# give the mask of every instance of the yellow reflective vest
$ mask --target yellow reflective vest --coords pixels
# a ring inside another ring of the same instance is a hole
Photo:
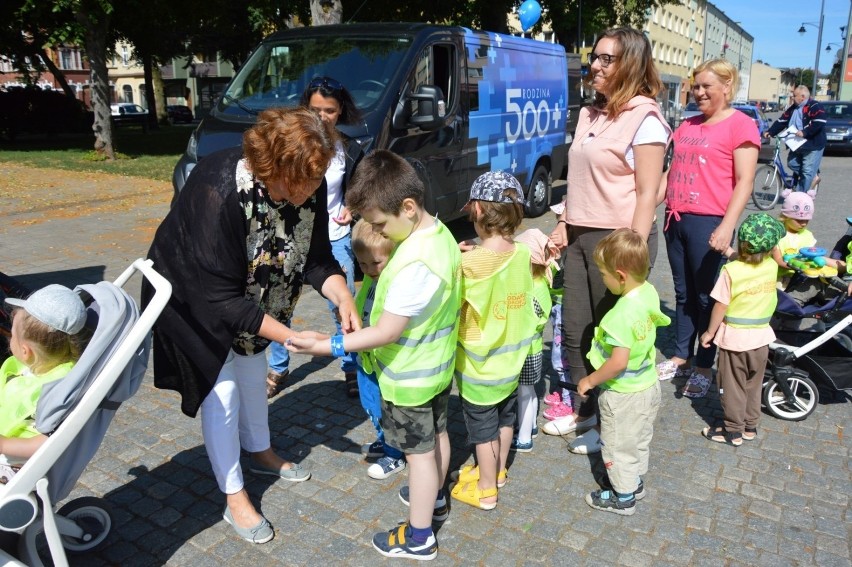
[[[463,298],[479,316],[480,338],[476,341],[465,342],[459,341],[455,366],[455,376],[460,395],[468,402],[478,405],[494,405],[509,396],[517,387],[520,372],[526,357],[530,352],[538,321],[531,302],[533,285],[530,269],[530,251],[525,245],[516,243],[514,253],[501,267],[488,277],[479,279],[463,278]]]
[[[461,260],[458,245],[444,224],[435,218],[435,227],[415,232],[397,246],[378,280],[374,302],[370,317],[370,324],[375,325],[381,317],[389,287],[403,268],[415,262],[420,262],[442,280],[440,307],[416,325],[407,327],[400,338],[394,343],[377,348],[362,358],[365,370],[377,373],[382,398],[398,406],[416,406],[425,404],[451,384],[458,331],[461,291]]]
[[[770,256],[755,266],[739,261],[728,262],[723,268],[729,275],[731,280],[731,301],[727,309],[724,322],[731,327],[748,328],[760,328],[768,325],[777,305],[776,281],[777,271],[777,263]]]
[[[58,365],[46,373],[38,375],[30,374],[27,366],[13,356],[6,359],[0,368],[0,435],[13,438],[31,438],[39,433],[34,426],[35,411],[40,397],[43,385],[63,378],[74,366],[74,362],[69,362]]]
[[[542,334],[545,326],[549,318],[550,312],[553,306],[553,299],[551,293],[551,289],[545,277],[533,278],[533,295],[538,302],[543,312],[543,316],[537,319],[536,332],[534,337],[530,354],[537,354],[543,351],[543,338]]]

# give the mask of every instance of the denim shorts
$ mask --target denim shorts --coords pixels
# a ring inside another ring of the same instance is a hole
[[[406,454],[420,454],[427,453],[435,448],[435,441],[436,435],[447,430],[447,411],[450,392],[452,383],[446,389],[424,404],[417,406],[398,406],[383,399],[381,424],[384,431],[386,444],[399,449]]]
[[[496,440],[499,436],[499,429],[505,427],[514,427],[517,411],[517,387],[507,398],[494,405],[483,406],[470,403],[462,398],[462,406],[464,418],[468,432],[468,442],[472,445],[487,443]]]

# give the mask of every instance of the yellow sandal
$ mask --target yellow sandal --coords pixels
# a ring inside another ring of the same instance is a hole
[[[497,496],[498,492],[497,488],[487,489],[483,490],[479,489],[477,481],[473,481],[465,483],[459,482],[453,489],[451,493],[452,498],[483,510],[491,510],[496,508],[497,502],[487,503],[482,502],[482,499]]]
[[[478,466],[471,464],[466,465],[459,471],[457,479],[458,483],[467,483],[473,481],[475,482],[479,480],[480,475]],[[497,482],[497,488],[503,488],[507,482],[508,472],[505,468],[498,473]]]

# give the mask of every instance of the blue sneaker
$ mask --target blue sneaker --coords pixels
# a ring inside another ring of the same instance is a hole
[[[384,445],[382,441],[377,440],[369,445],[362,446],[362,453],[364,453],[367,458],[382,458],[385,454]]]
[[[539,432],[538,426],[534,426],[532,430],[531,438],[535,438],[538,436]]]
[[[527,453],[532,451],[533,447],[533,441],[531,440],[526,443],[521,443],[516,436],[511,442],[510,451],[513,451],[521,453]]]
[[[387,456],[383,456],[375,463],[368,467],[367,472],[368,476],[374,479],[382,480],[405,469],[406,465],[406,461],[402,458],[396,459]]]
[[[384,556],[394,558],[399,557],[420,560],[432,560],[437,556],[438,548],[437,541],[433,533],[423,544],[417,544],[411,540],[411,529],[407,523],[403,523],[390,531],[377,533],[373,538],[373,547]]]

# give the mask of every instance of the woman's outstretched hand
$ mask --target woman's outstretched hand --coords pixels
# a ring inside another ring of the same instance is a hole
[[[303,331],[287,339],[284,345],[290,353],[305,354],[316,356],[327,356],[331,354],[330,343],[328,342],[330,337],[325,334],[312,331]]]

